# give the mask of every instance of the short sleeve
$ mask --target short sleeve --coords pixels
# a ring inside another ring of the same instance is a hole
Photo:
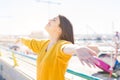
[[[64,41],[60,42],[60,43],[58,47],[60,49],[57,51],[60,51],[58,55],[59,57],[62,61],[62,62],[67,63],[68,61],[72,56],[73,55],[65,54],[63,51],[64,46],[62,45],[67,44],[71,44],[71,43],[67,41]]]

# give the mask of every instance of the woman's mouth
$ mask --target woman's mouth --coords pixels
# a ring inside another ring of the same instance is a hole
[[[50,25],[50,23],[49,21],[47,25],[51,26]]]

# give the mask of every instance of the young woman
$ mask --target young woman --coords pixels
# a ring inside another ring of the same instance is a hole
[[[86,47],[82,47],[74,44],[73,28],[72,25],[69,20],[65,17],[61,15],[58,15],[58,16],[48,21],[50,22],[45,26],[46,31],[49,33],[49,40],[45,40],[29,39],[21,38],[20,41],[34,51],[37,55],[37,80],[65,80],[64,76],[67,68],[68,62],[72,56],[72,55],[76,54],[81,62],[83,63],[84,62],[89,66],[94,65],[95,61],[93,57],[94,56],[97,54],[92,50]]]

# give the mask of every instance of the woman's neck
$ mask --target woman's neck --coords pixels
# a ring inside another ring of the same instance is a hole
[[[53,37],[50,37],[50,43],[49,43],[47,48],[46,49],[46,53],[56,42],[57,44],[58,39]]]
[[[50,37],[50,43],[54,44],[55,43],[59,40],[58,38],[54,37]]]

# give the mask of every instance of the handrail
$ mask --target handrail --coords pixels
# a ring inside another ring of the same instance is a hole
[[[94,76],[88,75],[84,73],[79,73],[74,71],[70,69],[67,69],[67,72],[76,76],[89,80],[102,80],[99,78]],[[17,54],[25,57],[29,59],[36,60],[36,58],[31,57],[21,53],[22,52],[16,52],[18,51],[11,50],[7,48],[3,47],[0,46],[0,48],[4,49],[13,53],[15,53],[11,55]],[[12,59],[14,60],[14,65],[18,65],[16,61],[17,60]]]
[[[100,80],[102,79],[92,76],[88,75],[84,73],[80,73],[79,71],[79,73],[69,69],[67,69],[67,72],[76,76],[81,77],[88,80]]]

